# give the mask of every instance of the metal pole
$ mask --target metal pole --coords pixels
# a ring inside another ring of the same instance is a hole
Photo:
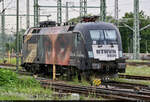
[[[22,16],[20,16],[20,28],[19,41],[19,53],[21,53],[22,45],[22,38],[23,36],[21,31],[22,29]]]
[[[56,78],[56,67],[54,63],[53,65],[53,80],[57,79]]]
[[[3,16],[16,16],[16,14],[6,14]],[[21,14],[18,16],[28,16],[25,14]],[[45,17],[49,15],[40,15],[38,16],[42,16]],[[31,16],[35,16],[33,15],[28,15]]]
[[[22,28],[22,16],[20,16],[20,31]]]
[[[150,24],[149,24],[144,27],[140,29],[140,31],[144,30],[150,27]]]
[[[83,15],[83,0],[80,0],[80,19]]]
[[[148,53],[147,43],[147,39],[146,42],[146,53]]]
[[[40,5],[37,7],[39,7],[42,8],[40,7],[45,8],[57,8],[59,6],[44,6]],[[98,6],[87,6],[87,8],[101,8]],[[80,6],[68,6],[68,8],[80,8]],[[66,8],[66,6],[61,6],[62,8]],[[82,1],[83,1],[84,0],[82,0]]]
[[[88,15],[87,14],[87,0],[84,0],[84,7],[83,8],[84,12],[84,16]]]
[[[38,9],[38,0],[34,0],[34,26],[37,27],[38,25],[39,20],[38,17],[38,12],[39,14]]]
[[[36,22],[35,17],[36,19],[35,15],[36,17],[35,11],[36,7],[35,9],[36,4],[36,0],[34,0],[34,26],[36,26],[35,20]]]
[[[135,59],[139,59],[140,47],[140,39],[139,26],[139,0],[134,0],[134,29],[133,42],[133,57],[134,61]]]
[[[29,0],[26,0],[26,12],[27,10],[26,14],[27,12],[26,19],[26,28],[28,29],[30,26],[30,16],[29,18],[30,13],[30,9]]]
[[[68,22],[69,15],[67,14],[69,13],[68,10],[68,2],[66,2],[66,22]]]
[[[9,44],[8,57],[8,63],[11,64],[10,57],[11,56],[10,53],[10,45],[11,35],[9,33],[9,39],[8,40]]]
[[[38,9],[38,22],[40,22],[40,15],[39,17],[41,9],[39,7]]]
[[[18,70],[19,66],[19,0],[17,0],[16,8],[17,6],[16,11],[16,16],[17,14],[16,19],[16,70]]]
[[[100,9],[100,19],[101,21],[105,21],[106,17],[106,0],[101,0],[100,6],[101,4]]]
[[[57,0],[57,23],[61,24],[62,22],[62,4],[61,0]]]
[[[115,0],[115,10],[114,17],[116,21],[117,22],[115,22],[117,26],[119,26],[118,17],[118,0]]]
[[[2,2],[2,9],[1,22],[2,26],[1,24],[1,32],[2,30],[1,35],[1,42],[2,48],[1,46],[2,52],[2,58],[4,63],[5,51],[5,15],[4,17],[5,13],[4,4],[4,0]]]

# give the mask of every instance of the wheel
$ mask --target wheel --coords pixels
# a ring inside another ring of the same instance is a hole
[[[109,78],[110,80],[109,76],[105,76],[103,77],[102,78],[102,82],[109,82]]]
[[[30,65],[26,64],[25,63],[24,69],[29,72],[30,72]]]
[[[79,70],[77,73],[78,77],[78,81],[81,82],[81,72]]]
[[[70,81],[72,80],[72,73],[70,68],[68,71],[67,69],[67,80]]]

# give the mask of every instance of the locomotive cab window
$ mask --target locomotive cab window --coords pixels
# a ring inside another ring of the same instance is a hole
[[[90,30],[90,33],[92,40],[104,40],[104,35],[102,30]]]
[[[109,40],[117,40],[117,38],[116,31],[114,30],[104,30],[104,34],[106,39]]]

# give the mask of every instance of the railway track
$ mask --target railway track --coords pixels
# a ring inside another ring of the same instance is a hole
[[[0,63],[0,66],[12,67],[16,67],[16,65],[12,64],[8,64]]]
[[[137,84],[124,82],[110,81],[111,82],[103,83],[102,84],[107,86],[108,87],[116,87],[122,89],[126,89],[124,88],[129,89],[134,91],[138,91],[136,92],[140,91],[147,92],[145,94],[149,93],[148,94],[150,93],[150,86],[141,84]]]
[[[105,98],[115,99],[130,100],[134,101],[137,100],[150,100],[150,92],[140,91],[142,90],[138,91],[131,90],[123,89],[125,90],[116,87],[114,88],[103,88],[99,87],[87,86],[71,85],[66,84],[62,82],[58,82],[49,80],[40,80],[41,85],[44,87],[49,87],[56,90],[60,90],[64,92],[78,93],[87,95],[88,94],[95,94],[97,96],[101,96]]]
[[[141,65],[145,65],[150,66],[150,62],[127,62],[127,65],[137,66]]]
[[[150,77],[148,76],[141,76],[129,75],[123,75],[119,74],[119,78],[134,79],[139,80],[150,80]]]

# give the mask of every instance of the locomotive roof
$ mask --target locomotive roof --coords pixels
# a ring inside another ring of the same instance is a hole
[[[69,28],[69,26],[57,26],[55,27],[41,27],[43,28],[39,27],[34,27],[30,28],[26,31],[24,35],[31,34],[37,35],[35,34],[42,35],[54,34],[58,34],[67,33],[67,32]]]
[[[116,28],[112,23],[100,22],[90,22],[86,23],[78,23],[75,27],[75,29],[116,29]]]
[[[75,26],[74,31],[78,31],[82,33],[83,35],[88,36],[90,35],[89,30],[116,30],[117,33],[116,33],[119,38],[120,38],[120,33],[117,27],[111,23],[101,22],[89,22],[87,23],[79,23]]]
[[[25,35],[28,34],[33,34],[31,33],[43,35],[44,33],[44,35],[47,34],[45,35],[50,34],[56,34],[65,33],[69,31],[69,29],[73,26],[58,26],[54,27],[42,27],[42,28],[40,27],[36,28],[34,27],[30,28],[26,31]],[[113,24],[104,22],[88,22],[84,23],[79,23],[74,26],[72,30],[84,31],[88,30],[101,29],[117,29]]]

